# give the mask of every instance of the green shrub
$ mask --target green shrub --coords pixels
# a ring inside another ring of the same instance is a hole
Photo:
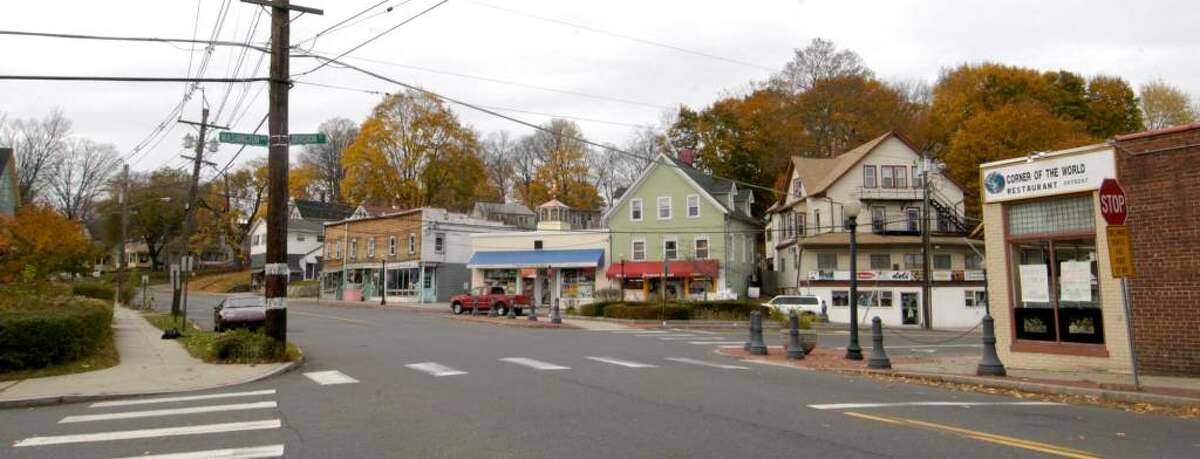
[[[691,308],[685,306],[673,305],[666,306],[644,305],[610,305],[604,308],[604,317],[609,318],[614,318],[644,320],[688,320],[691,315]]]
[[[210,349],[211,355],[211,360],[229,363],[244,363],[283,360],[284,356],[282,351],[273,339],[264,333],[241,329],[218,334],[212,341]]]
[[[116,290],[116,284],[105,282],[78,282],[71,285],[71,293],[75,295],[102,300],[110,302],[114,300],[114,294]],[[130,282],[126,282],[121,297],[124,303],[129,303],[135,291],[135,286]]]
[[[693,315],[693,319],[699,319],[703,317],[706,320],[748,320],[752,311],[758,310],[763,313],[764,318],[771,318],[771,308],[762,305],[757,303],[734,301],[700,301],[688,303],[695,311]]]
[[[103,345],[111,336],[112,309],[103,301],[68,296],[44,297],[27,297],[9,298],[0,307],[0,372],[42,368],[52,365],[73,361],[87,356]]]
[[[600,301],[581,306],[579,309],[579,314],[583,316],[600,317],[605,316],[604,312],[606,307],[613,305],[620,305],[625,303],[618,300],[611,301]]]

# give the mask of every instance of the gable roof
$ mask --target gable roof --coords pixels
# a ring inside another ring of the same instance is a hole
[[[739,190],[733,181],[712,176],[703,172],[688,164],[661,153],[651,163],[650,167],[645,168],[634,183],[628,187],[611,207],[601,215],[601,219],[606,220],[620,207],[628,196],[632,195],[632,191],[641,186],[652,171],[657,167],[668,167],[674,170],[701,191],[710,202],[728,216],[754,224],[761,225],[760,221],[735,209],[731,209],[728,203],[728,196],[733,192],[735,205],[752,200],[752,189]]]
[[[523,204],[519,203],[505,203],[483,202],[476,202],[474,206],[477,213],[482,214],[494,213],[511,214],[527,215],[531,216],[536,215],[533,211]]]
[[[363,218],[384,216],[385,215],[402,211],[404,209],[391,208],[393,207],[375,206],[366,204],[362,204],[355,209],[349,217]]]
[[[308,200],[293,200],[292,203],[299,215],[301,219],[322,220],[339,220],[345,218],[353,213],[354,209],[348,206],[342,204]]]

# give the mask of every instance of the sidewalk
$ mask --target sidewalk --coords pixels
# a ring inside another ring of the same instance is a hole
[[[140,313],[119,306],[114,312],[112,328],[120,362],[117,366],[91,372],[15,381],[0,382],[0,408],[6,407],[62,403],[137,395],[168,393],[217,388],[259,380],[292,368],[296,362],[252,365],[225,365],[209,364],[190,356],[182,346],[171,340],[160,340],[162,332],[140,317]]]
[[[1061,372],[1056,371],[1007,368],[1007,377],[988,377],[975,375],[979,356],[890,356],[892,370],[867,370],[867,362],[843,359],[844,349],[817,348],[803,360],[787,361],[783,347],[771,346],[767,356],[752,356],[737,346],[718,349],[717,353],[751,362],[756,362],[810,369],[888,377],[910,378],[919,381],[962,385],[965,389],[993,389],[1014,390],[1046,395],[1077,397],[1096,402],[1104,401],[1131,404],[1151,404],[1169,407],[1186,407],[1200,415],[1200,378],[1141,376],[1141,391],[1134,391],[1129,375],[1099,371]],[[863,349],[864,357],[870,356],[870,346]]]

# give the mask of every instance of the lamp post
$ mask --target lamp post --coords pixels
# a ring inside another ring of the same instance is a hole
[[[854,360],[863,360],[862,350],[859,344],[858,328],[857,261],[857,244],[856,239],[857,217],[861,209],[861,204],[857,201],[851,201],[843,206],[843,213],[845,229],[849,231],[850,270],[849,283],[850,318],[849,325],[849,342],[846,350],[845,359]]]

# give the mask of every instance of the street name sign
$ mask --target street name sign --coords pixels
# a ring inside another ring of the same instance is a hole
[[[229,132],[219,132],[218,138],[220,142],[225,143],[250,145],[261,146],[267,146],[269,142],[269,137],[266,135]]]
[[[1136,273],[1133,262],[1133,258],[1129,228],[1125,225],[1109,225],[1107,228],[1107,241],[1111,271],[1114,278],[1120,278],[1135,277]]]
[[[1127,217],[1127,213],[1126,196],[1122,188],[1116,180],[1111,178],[1105,178],[1099,189],[1099,198],[1100,210],[1103,217],[1109,225],[1124,225]]]
[[[327,144],[327,136],[323,133],[316,133],[312,134],[289,134],[289,144],[297,145],[300,144]]]

